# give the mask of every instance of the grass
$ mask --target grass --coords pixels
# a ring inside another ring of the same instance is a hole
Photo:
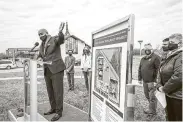
[[[13,109],[15,109],[23,105],[23,97],[24,99],[23,92],[23,85],[24,85],[22,80],[10,80],[8,81],[0,81],[0,120],[3,120],[8,121],[8,117],[7,114],[8,110]],[[88,96],[84,96],[84,95],[86,91],[85,85],[83,79],[75,79],[75,91],[72,91],[68,92],[68,85],[66,79],[64,81],[64,101],[78,108],[87,112],[88,108]],[[41,82],[40,86],[39,84],[38,87],[38,102],[42,103],[43,102],[47,102],[48,100],[48,99],[45,82],[43,79],[42,79],[37,80]]]
[[[15,109],[23,105],[23,81],[21,80],[10,80],[8,81],[0,81],[0,121],[5,120],[3,121],[8,121],[7,112],[7,111],[11,109]],[[75,79],[75,90],[70,92],[67,91],[68,87],[68,85],[66,79],[64,81],[64,101],[78,108],[87,112],[89,103],[88,102],[88,96],[84,95],[86,91],[84,80],[85,79]],[[140,121],[144,120],[145,116],[143,112],[143,108],[148,107],[148,103],[145,97],[143,92],[143,88],[139,86],[138,85],[135,89],[135,120]],[[38,87],[38,102],[44,102],[48,101],[47,91],[46,90],[45,81],[42,79],[38,79],[41,83]],[[133,79],[137,79],[138,72],[137,72],[140,59],[139,57],[134,57],[133,64]],[[161,121],[165,120],[164,117],[165,113],[162,107],[158,104],[157,115],[157,121]],[[23,74],[21,73],[11,73],[7,74],[6,73],[6,77],[23,76]],[[1,77],[5,76],[5,73],[1,73],[0,76]],[[41,75],[44,73],[41,71],[37,73]],[[76,74],[81,75],[81,72]]]

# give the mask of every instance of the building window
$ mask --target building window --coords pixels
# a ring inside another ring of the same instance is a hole
[[[66,41],[65,47],[66,45],[66,54],[68,54],[68,50],[73,50],[74,55],[75,54],[78,54],[78,40],[76,40],[73,38],[68,38]]]

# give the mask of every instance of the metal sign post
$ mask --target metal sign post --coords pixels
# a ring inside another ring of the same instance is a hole
[[[33,60],[25,60],[24,63],[24,99],[25,97],[24,102],[24,121],[37,121],[37,61]]]

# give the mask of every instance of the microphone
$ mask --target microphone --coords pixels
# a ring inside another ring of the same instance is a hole
[[[29,51],[32,52],[35,48],[35,46],[36,48],[39,44],[37,41],[34,45],[34,47]]]

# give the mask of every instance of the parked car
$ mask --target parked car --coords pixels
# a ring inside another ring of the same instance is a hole
[[[13,61],[9,60],[0,60],[0,68],[2,68],[11,69],[16,67],[16,65]]]

